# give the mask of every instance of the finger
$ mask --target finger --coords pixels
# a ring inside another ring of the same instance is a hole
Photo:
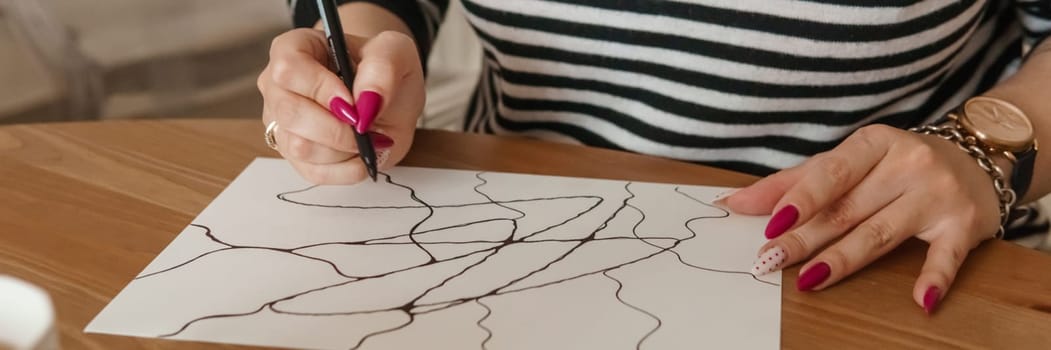
[[[753,274],[761,275],[779,270],[802,261],[850,230],[858,223],[872,216],[896,199],[902,192],[886,190],[899,180],[894,172],[896,167],[887,163],[876,166],[869,176],[848,193],[824,208],[814,218],[782,235],[773,239],[759,249],[759,258],[753,268]]]
[[[342,162],[330,164],[315,164],[294,160],[288,160],[295,170],[306,180],[311,183],[318,185],[348,185],[358,183],[368,177],[366,170],[362,162],[361,163],[356,155],[352,158]]]
[[[931,243],[922,269],[914,287],[913,295],[915,302],[929,314],[935,311],[939,302],[943,299],[953,282],[959,269],[973,245],[961,239],[953,237],[955,235],[940,235],[940,238]]]
[[[827,206],[837,200],[857,185],[883,158],[889,148],[893,136],[886,126],[871,126],[860,129],[831,151],[816,156],[803,167],[805,173],[795,185],[788,189],[775,207],[765,232],[767,238],[777,237],[800,223],[807,222]]]
[[[315,142],[285,130],[279,127],[275,135],[279,151],[286,159],[315,164],[326,164],[342,162],[354,157],[357,153],[339,151]]]
[[[328,164],[314,164],[293,160],[289,160],[293,167],[301,176],[309,182],[319,185],[349,185],[358,183],[369,177],[363,162],[361,162],[359,157],[355,155],[349,159],[343,162]],[[390,157],[391,153],[390,149],[377,150],[377,166],[382,170],[387,169],[388,161]]]
[[[354,86],[355,97],[366,91],[371,91],[390,96],[401,80],[420,69],[420,62],[417,55],[410,55],[406,53],[415,53],[416,47],[412,39],[403,34],[395,32],[383,32],[365,42],[360,49],[360,59],[356,67],[357,71]]]
[[[357,74],[354,85],[355,103],[360,121],[357,126],[357,132],[362,133],[367,132],[373,121],[380,118],[387,102],[386,97],[399,95],[398,89],[405,84],[406,79],[416,72],[421,72],[420,63],[418,57],[415,53],[416,47],[412,39],[403,34],[395,32],[383,32],[371,39],[362,46],[360,54],[361,58],[356,68]],[[407,115],[406,118],[415,118],[417,115]]]
[[[262,123],[265,128],[270,122],[275,120],[274,114],[272,111],[271,104],[269,100],[264,99],[262,114]]]
[[[349,159],[355,153],[339,151],[314,142],[285,130],[278,126],[274,133],[275,140],[277,144],[277,150],[286,159],[293,159],[305,162],[321,164],[326,163],[333,163]],[[265,126],[275,119],[271,105],[268,101],[264,101],[262,121]]]
[[[799,182],[801,178],[808,170],[813,168],[818,159],[813,158],[798,166],[783,170],[762,179],[751,185],[734,192],[731,196],[724,198],[720,204],[724,204],[734,212],[749,215],[759,215],[770,214],[789,189]],[[858,137],[852,134],[852,138],[856,139]],[[851,142],[856,141],[848,137]]]
[[[339,121],[327,110],[313,101],[286,91],[275,91],[271,92],[269,98],[273,103],[273,118],[278,121],[279,128],[316,143],[320,144],[337,151],[351,153],[357,153],[357,147],[352,127]]]
[[[271,46],[269,71],[271,80],[277,85],[296,94],[310,99],[323,106],[327,106],[333,97],[350,98],[350,92],[343,82],[329,67],[330,56],[328,51],[327,40],[322,32],[311,29],[298,29],[282,34],[276,38]],[[359,47],[364,40],[362,38],[346,35],[348,47]],[[355,56],[355,50],[351,50],[351,57]]]
[[[797,289],[803,291],[820,290],[841,280],[885,254],[916,233],[922,214],[918,212],[911,196],[902,196],[892,202],[885,208],[861,223],[839,241],[824,250],[803,266],[797,284]]]
[[[765,215],[770,214],[773,208],[788,189],[798,182],[803,172],[802,165],[783,170],[761,179],[752,185],[742,188],[719,200],[716,204],[724,205],[733,212],[746,215]]]

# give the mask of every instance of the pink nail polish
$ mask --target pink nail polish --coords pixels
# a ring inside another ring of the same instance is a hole
[[[923,299],[923,308],[927,314],[932,314],[937,307],[941,296],[941,292],[939,288],[935,286],[930,286],[925,293]]]
[[[774,246],[764,251],[757,259],[754,263],[751,272],[756,277],[762,276],[775,271],[780,270],[787,257],[785,250],[779,246]]]
[[[822,283],[830,276],[830,268],[828,264],[823,262],[820,262],[810,267],[800,275],[797,281],[797,290],[802,291],[811,291],[813,288]]]
[[[391,148],[394,144],[394,140],[387,135],[375,132],[370,132],[369,134],[374,147],[376,150]]]
[[[359,119],[356,111],[353,105],[352,105],[339,96],[331,98],[329,107],[331,112],[334,117],[342,122],[352,126],[356,125]]]
[[[770,220],[765,230],[765,237],[769,239],[775,238],[781,235],[794,225],[799,215],[798,209],[793,205],[787,205],[778,211]]]
[[[357,99],[357,109],[360,123],[356,123],[356,129],[358,133],[363,133],[367,132],[369,128],[378,115],[379,111],[383,104],[383,100],[382,96],[375,92],[371,91],[363,91]]]

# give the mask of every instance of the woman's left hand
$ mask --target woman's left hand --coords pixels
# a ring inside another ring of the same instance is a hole
[[[935,136],[923,135],[882,125],[872,125],[860,129],[832,150],[814,156],[799,166],[778,172],[721,200],[722,204],[737,213],[754,215],[773,214],[765,232],[770,241],[761,248],[753,273],[764,274],[808,259],[802,267],[796,287],[802,291],[821,290],[838,282],[893,249],[908,238],[914,236],[930,243],[926,259],[913,290],[914,301],[930,314],[949,289],[959,268],[970,250],[986,239],[993,237],[999,226],[999,202],[989,175],[979,167],[974,159],[951,142]]]

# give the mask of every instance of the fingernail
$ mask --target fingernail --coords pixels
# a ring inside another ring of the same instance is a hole
[[[391,148],[394,144],[394,140],[385,134],[374,132],[369,133],[374,148],[378,150],[383,149]]]
[[[759,277],[778,270],[785,261],[787,257],[784,249],[779,246],[775,246],[768,249],[761,254],[754,263],[751,271],[752,275]]]
[[[815,287],[825,281],[830,275],[830,268],[828,264],[823,262],[820,262],[810,267],[800,275],[797,281],[797,290],[802,291],[810,291]]]
[[[383,100],[382,96],[375,92],[371,91],[363,91],[357,99],[357,110],[360,122],[356,124],[357,132],[362,134],[368,131],[369,128],[377,116],[379,111],[383,104]]]
[[[357,114],[353,105],[352,105],[342,98],[337,96],[331,99],[329,105],[331,113],[334,117],[342,122],[353,126],[357,124],[358,118]]]
[[[794,225],[799,215],[798,209],[793,205],[788,205],[779,210],[770,220],[765,230],[765,237],[769,239],[775,238],[781,235]]]
[[[923,300],[923,307],[925,311],[928,315],[934,312],[937,306],[941,296],[941,292],[939,288],[935,286],[930,286],[927,290],[924,295]]]
[[[377,167],[382,167],[386,162],[389,158],[391,152],[389,149],[379,150],[377,157]]]
[[[715,196],[712,201],[713,204],[724,206],[727,198],[728,198],[735,193],[741,189],[737,188],[735,189],[731,189],[720,193]]]

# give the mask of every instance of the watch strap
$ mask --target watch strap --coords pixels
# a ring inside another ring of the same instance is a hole
[[[1019,200],[1023,198],[1027,192],[1031,184],[1033,176],[1037,151],[1036,144],[1028,150],[1014,154],[1016,159],[1010,178],[1010,185]]]

